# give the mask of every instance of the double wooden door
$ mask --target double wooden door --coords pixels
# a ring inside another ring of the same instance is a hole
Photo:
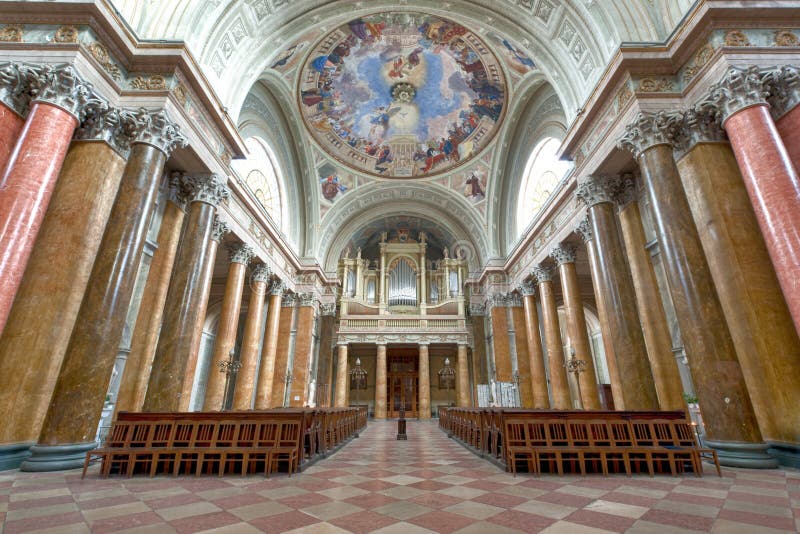
[[[418,382],[419,378],[416,359],[408,356],[389,356],[387,363],[387,381],[388,417],[393,418],[400,417],[401,410],[405,412],[405,417],[412,418],[418,417]]]

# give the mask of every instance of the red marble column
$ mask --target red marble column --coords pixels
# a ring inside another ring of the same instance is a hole
[[[141,129],[133,145],[98,251],[49,406],[37,445],[31,448],[32,456],[22,464],[22,470],[43,471],[63,469],[82,465],[85,452],[95,447],[94,439],[108,385],[129,307],[151,217],[158,183],[168,156],[176,146],[184,145],[186,141],[163,111],[151,113],[142,110],[137,117]]]
[[[25,122],[25,119],[9,107],[0,102],[0,167],[5,167],[16,143],[19,138]]]
[[[796,328],[800,333],[800,223],[800,176],[770,114],[767,102],[763,99],[764,85],[759,70],[755,67],[746,69],[731,67],[722,81],[712,88],[710,98],[702,104],[713,104],[722,116],[724,129],[728,135],[758,222]],[[800,123],[795,112],[786,119]]]

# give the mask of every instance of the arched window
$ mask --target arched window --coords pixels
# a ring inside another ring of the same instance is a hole
[[[520,189],[521,195],[517,204],[517,236],[521,235],[537,212],[542,208],[571,167],[571,162],[562,161],[557,158],[557,151],[560,145],[560,141],[552,137],[548,137],[539,142],[534,149],[527,163]]]
[[[234,160],[232,164],[233,168],[268,214],[277,227],[286,233],[287,229],[283,227],[284,221],[282,206],[281,189],[279,185],[278,171],[272,151],[268,144],[258,137],[250,137],[245,142],[249,154],[245,160]]]

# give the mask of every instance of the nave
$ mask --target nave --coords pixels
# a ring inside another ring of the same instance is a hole
[[[244,534],[265,532],[326,533],[508,533],[533,532],[582,534],[612,532],[651,533],[703,532],[750,533],[794,532],[800,528],[800,472],[793,470],[757,470],[723,468],[722,478],[619,476],[568,477],[511,475],[464,448],[429,421],[408,421],[408,441],[396,441],[397,424],[393,421],[371,421],[361,434],[337,452],[293,476],[278,475],[266,480],[261,476],[122,478],[99,479],[97,464],[82,481],[79,470],[46,473],[0,472],[0,531],[4,534],[29,533],[187,533],[203,532]],[[705,463],[706,475],[714,468]]]

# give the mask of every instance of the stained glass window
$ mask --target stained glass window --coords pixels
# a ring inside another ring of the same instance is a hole
[[[558,160],[557,151],[560,145],[560,140],[550,137],[544,139],[537,144],[528,160],[521,185],[522,195],[518,201],[517,214],[517,234],[521,235],[535,216],[551,196],[562,179],[571,168],[572,162]]]

